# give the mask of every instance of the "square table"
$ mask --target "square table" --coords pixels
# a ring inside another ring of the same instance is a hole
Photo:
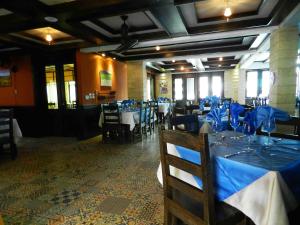
[[[242,138],[238,140],[231,139],[233,132],[225,131],[220,136],[209,135],[210,149],[213,164],[215,195],[217,200],[225,202],[241,211],[250,218],[256,225],[289,225],[287,213],[296,208],[300,200],[300,141],[281,139],[272,139],[274,143],[271,147],[264,147],[267,137],[261,136],[256,136],[253,140],[250,146],[251,149],[246,149],[247,145],[247,138]],[[185,148],[168,144],[168,153],[185,159],[194,163],[200,164],[200,155]],[[202,183],[200,179],[190,174],[171,166],[170,170],[172,175],[198,188],[202,189]],[[157,173],[158,179],[162,185],[162,173],[160,164]],[[222,145],[215,145],[214,142],[221,137]]]
[[[136,126],[134,125],[139,123],[139,110],[133,110],[131,111],[121,111],[120,114],[121,118],[120,119],[122,124],[126,124],[129,125],[129,128],[131,132],[134,128]],[[101,112],[98,125],[100,126],[98,127],[102,127],[102,126],[104,122],[104,116],[103,112]]]

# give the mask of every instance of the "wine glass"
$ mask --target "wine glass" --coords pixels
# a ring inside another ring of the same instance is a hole
[[[216,137],[216,141],[213,143],[216,145],[220,145],[222,144],[219,139],[219,132],[222,132],[223,129],[222,122],[218,120],[214,120],[212,126],[212,128],[215,133]]]
[[[247,136],[248,140],[248,144],[246,148],[246,150],[254,150],[250,147],[251,141],[251,134],[252,136],[255,132],[255,127],[249,122],[244,122],[243,127],[243,133]]]
[[[237,136],[237,131],[236,131],[239,126],[239,122],[238,117],[236,117],[232,116],[231,119],[230,124],[231,126],[234,130],[234,136],[230,138],[237,140],[238,139],[240,138]]]
[[[272,145],[271,140],[271,133],[274,129],[275,131],[275,118],[269,118],[268,120],[263,122],[262,127],[262,131],[268,133],[268,135],[267,142],[265,142],[265,146],[270,146]]]

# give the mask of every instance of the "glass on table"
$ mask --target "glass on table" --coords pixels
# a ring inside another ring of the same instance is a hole
[[[267,133],[268,135],[267,141],[263,144],[266,146],[270,146],[272,145],[271,138],[271,132],[275,130],[275,118],[269,118],[268,120],[263,122],[262,127],[262,131]]]
[[[239,139],[239,137],[237,135],[237,131],[236,131],[239,126],[239,121],[238,117],[231,117],[230,124],[231,126],[234,130],[234,136],[232,137],[231,138],[235,140]]]
[[[220,121],[214,120],[212,126],[212,128],[215,133],[216,139],[214,143],[216,145],[221,145],[222,143],[220,139],[221,138],[223,138],[219,135],[220,133],[220,131],[221,133],[223,129],[222,122]]]
[[[247,139],[248,144],[247,142],[247,147],[244,149],[249,150],[255,150],[250,147],[251,145],[251,136],[255,134],[255,127],[249,123],[248,122],[244,122],[243,127],[243,132],[247,137],[248,141]]]

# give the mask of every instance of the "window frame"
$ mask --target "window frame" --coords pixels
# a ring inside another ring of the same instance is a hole
[[[224,96],[224,71],[216,71],[214,72],[203,72],[197,73],[177,74],[172,74],[172,97],[174,100],[175,96],[175,79],[179,78],[183,79],[182,86],[183,84],[183,99],[181,100],[187,101],[187,86],[186,88],[187,82],[187,78],[194,78],[194,91],[195,99],[193,100],[188,100],[191,101],[198,101],[199,97],[200,99],[199,90],[199,81],[200,77],[204,77],[202,76],[208,77],[208,86],[209,84],[208,90],[209,92],[208,93],[210,97],[212,94],[212,77],[215,76],[219,76],[221,77],[222,85],[221,98],[225,97]]]
[[[247,88],[248,76],[248,72],[257,72],[258,79],[257,80],[257,92],[256,97],[257,99],[262,92],[262,76],[264,71],[266,71],[270,73],[270,70],[268,69],[249,69],[251,70],[246,70],[245,88],[245,98],[251,98],[253,97],[248,97],[247,94]],[[270,90],[269,93],[270,95]]]

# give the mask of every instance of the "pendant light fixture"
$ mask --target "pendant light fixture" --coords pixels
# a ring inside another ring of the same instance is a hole
[[[225,0],[226,3],[226,7],[224,11],[224,15],[227,19],[227,23],[229,20],[229,18],[232,14],[231,8],[229,6],[229,0]]]

